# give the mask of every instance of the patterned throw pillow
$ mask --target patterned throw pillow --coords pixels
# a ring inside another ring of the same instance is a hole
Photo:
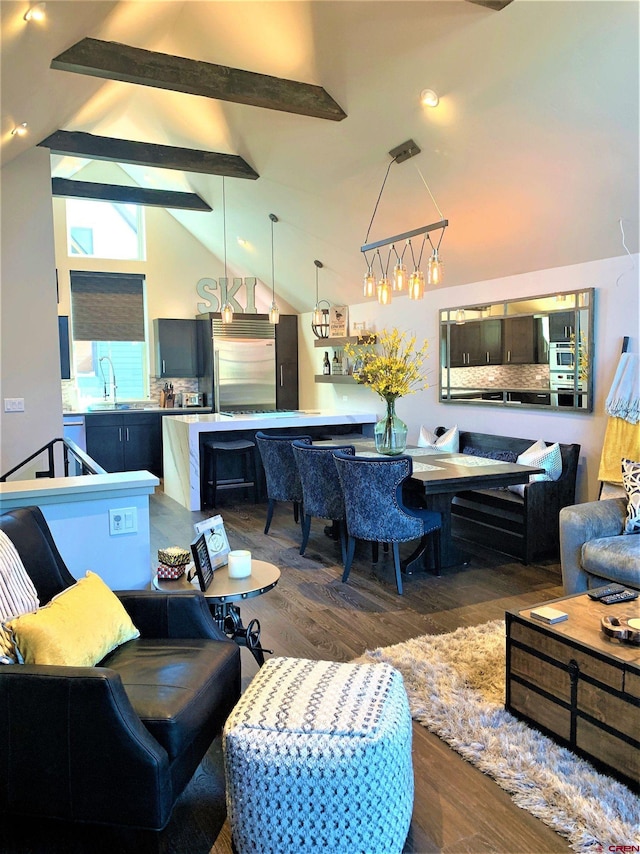
[[[622,459],[622,473],[623,483],[628,501],[626,522],[624,532],[628,534],[640,533],[640,462],[635,462],[628,459]]]
[[[11,635],[4,627],[4,621],[16,616],[36,611],[39,605],[37,592],[31,580],[13,543],[4,531],[0,530],[0,663],[17,663],[16,652]]]
[[[544,473],[530,475],[529,482],[544,481],[555,481],[559,479],[562,473],[562,457],[558,442],[548,446],[544,441],[539,440],[517,457],[517,464],[539,467],[544,469]],[[523,497],[525,484],[518,484],[507,487],[509,490]]]
[[[419,447],[443,453],[448,452],[455,453],[459,453],[459,433],[458,426],[454,425],[441,436],[437,436],[422,425],[417,444]]]

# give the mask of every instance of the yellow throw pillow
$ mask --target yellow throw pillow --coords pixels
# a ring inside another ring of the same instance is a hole
[[[85,577],[55,596],[47,605],[32,613],[23,615],[7,621],[5,625],[12,633],[19,656],[25,664],[83,666],[94,666],[111,651],[128,640],[139,637],[139,633],[118,598],[97,574],[88,571]]]

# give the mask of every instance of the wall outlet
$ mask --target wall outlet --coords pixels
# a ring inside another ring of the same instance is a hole
[[[25,412],[24,398],[4,398],[4,412]]]
[[[133,507],[127,507],[129,508],[109,509],[109,532],[111,536],[116,535],[137,532],[138,528],[137,521],[137,508]]]

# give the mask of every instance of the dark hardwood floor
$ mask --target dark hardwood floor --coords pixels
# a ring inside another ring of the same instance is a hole
[[[278,655],[347,661],[361,655],[366,649],[389,645],[426,633],[442,633],[503,617],[505,609],[523,607],[562,595],[559,564],[551,561],[525,566],[507,556],[459,538],[457,544],[469,554],[469,565],[444,570],[441,577],[421,573],[405,579],[403,597],[396,594],[391,558],[381,550],[379,565],[371,565],[369,545],[359,545],[348,584],[341,583],[340,546],[325,535],[323,520],[313,520],[310,540],[304,558],[299,555],[299,529],[294,523],[290,504],[277,505],[269,536],[263,534],[266,506],[232,502],[229,498],[220,508],[232,548],[249,548],[255,557],[278,564],[282,572],[279,584],[265,595],[243,602],[241,610],[245,626],[253,617],[261,620],[263,645]],[[516,807],[506,793],[422,726],[413,723],[413,751],[416,786],[413,818],[404,854],[483,854],[544,854],[571,850],[563,839],[525,811]],[[11,832],[0,830],[0,851],[18,854],[86,854],[153,851],[162,854],[232,854],[230,830],[225,814],[223,765],[219,738],[214,744],[176,806],[170,824],[161,835],[117,835],[110,831],[80,830],[22,821]],[[191,513],[160,492],[151,499],[151,535],[152,557],[161,546],[188,545],[193,536],[193,522],[214,513]],[[242,652],[244,687],[257,672],[257,665],[247,649]]]

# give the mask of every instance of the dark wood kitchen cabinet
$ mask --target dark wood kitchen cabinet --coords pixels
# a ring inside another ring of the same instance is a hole
[[[503,364],[535,364],[537,360],[536,356],[537,346],[535,318],[531,316],[505,318],[503,322],[502,342]]]
[[[575,331],[575,311],[565,311],[563,312],[553,312],[549,314],[549,338],[551,342],[565,342],[570,340]]]
[[[198,353],[197,330],[197,321],[189,319],[180,319],[158,318],[153,321],[156,350],[156,373],[158,377],[197,377],[201,375]]]
[[[298,334],[297,323],[298,319],[296,315],[281,315],[279,322],[275,328],[276,366],[276,409],[297,409],[299,404],[298,383]]]
[[[450,367],[459,367],[478,366],[490,364],[502,364],[502,336],[501,319],[491,319],[482,321],[473,321],[462,324],[455,324],[450,326]]]
[[[112,472],[147,470],[158,476],[162,475],[162,444],[161,415],[157,413],[133,413],[127,414],[107,413],[85,415],[86,442],[88,455],[107,471]]]

